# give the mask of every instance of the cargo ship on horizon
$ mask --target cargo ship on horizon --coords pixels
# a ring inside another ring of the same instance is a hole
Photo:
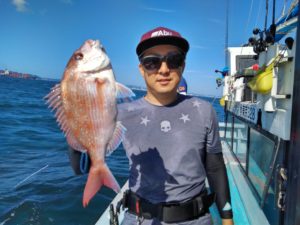
[[[7,70],[9,69],[2,70],[4,69],[0,69],[0,77],[4,77],[2,76],[14,78],[31,79],[35,80],[38,79],[42,79],[39,76],[30,74],[28,73],[23,73],[12,71]]]

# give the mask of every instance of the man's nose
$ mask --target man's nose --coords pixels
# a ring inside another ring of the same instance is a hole
[[[160,67],[159,72],[161,74],[165,74],[169,73],[170,69],[168,67],[166,62],[164,61],[163,61]]]

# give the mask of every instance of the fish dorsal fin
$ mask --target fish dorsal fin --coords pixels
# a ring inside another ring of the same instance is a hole
[[[120,145],[122,141],[126,131],[126,128],[122,125],[120,121],[119,120],[116,124],[116,127],[113,134],[111,139],[108,145],[106,154],[109,155],[116,149],[117,149],[119,145]]]
[[[56,110],[55,115],[56,119],[60,126],[63,131],[65,132],[68,130],[66,126],[66,118],[62,102],[61,91],[61,89],[60,84],[56,84],[51,90],[49,94],[44,97],[45,101],[46,99],[46,104],[48,104],[48,108],[52,108],[52,111]]]
[[[58,123],[61,129],[64,133],[66,137],[68,144],[74,149],[80,151],[85,152],[85,148],[79,143],[71,131],[67,124],[67,120],[63,106],[62,102],[61,93],[61,89],[60,84],[56,84],[51,90],[50,92],[46,97],[45,95],[46,102],[49,106],[47,107],[51,108],[56,111],[55,114],[56,120]]]
[[[131,98],[135,97],[135,95],[133,91],[129,88],[124,85],[117,82],[116,81],[117,91],[117,98]]]

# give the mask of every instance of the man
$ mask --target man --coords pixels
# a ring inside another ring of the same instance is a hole
[[[138,224],[149,225],[161,224],[204,225],[211,224],[211,217],[208,209],[216,197],[216,201],[222,220],[222,225],[229,225],[233,224],[229,189],[219,136],[216,114],[211,105],[207,102],[198,98],[178,94],[177,89],[185,67],[185,59],[190,45],[178,32],[162,27],[158,27],[144,34],[136,49],[137,54],[140,62],[139,67],[140,72],[144,79],[147,87],[147,92],[144,97],[129,103],[118,105],[118,118],[126,129],[125,137],[123,143],[130,165],[129,188],[123,200],[123,206],[128,210],[122,223],[124,225]],[[207,194],[205,184],[206,177],[207,177],[212,191],[217,194]]]

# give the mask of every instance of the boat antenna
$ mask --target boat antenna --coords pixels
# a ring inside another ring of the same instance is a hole
[[[267,29],[267,25],[268,11],[268,0],[266,0],[266,9],[265,20],[264,31],[265,33]]]
[[[273,0],[273,10],[272,15],[273,13],[272,18],[272,24],[275,24],[275,8],[276,0]]]
[[[224,50],[225,54],[225,66],[228,66],[228,34],[229,24],[228,26],[229,22],[229,0],[226,0],[226,19],[225,34],[225,52]]]
[[[275,8],[276,0],[273,0],[273,5],[272,20],[272,24],[270,26],[269,31],[270,29],[270,34],[272,38],[271,43],[274,43],[276,32],[275,16]]]

